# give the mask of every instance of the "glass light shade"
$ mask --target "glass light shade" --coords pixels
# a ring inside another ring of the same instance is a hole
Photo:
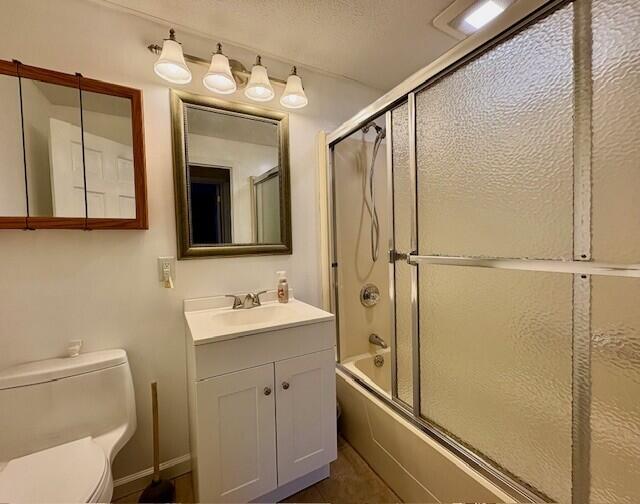
[[[203,79],[204,86],[211,91],[221,94],[230,94],[235,92],[237,88],[235,80],[231,72],[228,58],[220,52],[213,55],[209,70]]]
[[[263,65],[255,64],[252,69],[249,81],[245,90],[245,95],[252,100],[263,102],[270,101],[275,95],[273,88],[269,80],[266,68]]]
[[[191,72],[186,64],[181,46],[177,41],[170,39],[164,39],[161,55],[154,65],[154,70],[157,75],[170,82],[176,84],[186,84],[190,82],[192,78]]]
[[[285,107],[295,109],[302,108],[308,104],[308,100],[304,91],[301,78],[297,75],[293,74],[288,77],[286,86],[283,95],[281,96],[280,103]]]

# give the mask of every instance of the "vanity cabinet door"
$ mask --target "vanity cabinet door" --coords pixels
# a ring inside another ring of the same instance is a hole
[[[199,427],[198,484],[200,502],[247,502],[277,488],[276,459],[275,397],[273,363],[197,382],[197,415]]]
[[[278,480],[280,486],[321,467],[336,459],[336,411],[335,388],[335,351],[332,349],[281,361],[275,363],[275,370],[277,397]]]

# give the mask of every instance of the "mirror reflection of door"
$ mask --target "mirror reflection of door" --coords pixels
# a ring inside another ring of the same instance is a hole
[[[231,177],[231,168],[196,164],[189,164],[190,193],[190,219],[192,238],[194,244],[232,243],[233,239],[232,232]]]
[[[30,216],[64,217],[115,218],[135,219],[136,213],[131,100],[125,98],[85,91],[76,88],[22,78],[22,92],[26,162]]]

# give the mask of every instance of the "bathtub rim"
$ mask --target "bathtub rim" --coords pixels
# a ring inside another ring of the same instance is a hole
[[[342,363],[336,361],[336,373],[344,378],[350,379],[365,392],[372,395],[404,420],[430,438],[439,446],[464,463],[499,489],[519,503],[527,503],[554,502],[547,496],[523,485],[523,484],[495,468],[481,457],[461,444],[455,439],[425,421],[420,417],[414,417],[413,409],[398,399],[386,394],[381,388],[374,384],[369,384],[357,373]]]
[[[386,360],[384,366],[389,367],[390,381],[389,380],[390,390],[386,390],[381,387],[370,377],[363,371],[358,368],[356,362],[366,359],[373,359],[377,355],[381,355],[392,361],[391,348],[379,349],[374,352],[367,352],[355,355],[348,358],[338,364],[348,369],[351,375],[355,376],[364,381],[371,387],[376,389],[378,393],[383,395],[392,400],[392,389],[393,385],[391,382],[392,374],[391,361],[387,364]]]

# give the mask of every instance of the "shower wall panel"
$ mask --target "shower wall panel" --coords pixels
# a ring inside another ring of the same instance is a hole
[[[380,253],[377,262],[372,261],[370,249],[370,217],[366,210],[364,196],[366,188],[367,172],[371,158],[375,133],[372,129],[366,137],[359,131],[338,144],[334,150],[334,158],[336,241],[337,248],[340,357],[342,361],[351,357],[376,350],[368,341],[369,334],[376,333],[390,343],[390,307],[388,294],[389,284],[388,263],[387,259],[389,234],[388,227],[386,152],[386,144],[382,144],[377,155],[375,168],[376,202],[380,218]],[[377,285],[382,295],[377,306],[366,308],[360,302],[360,290],[367,282]]]
[[[572,8],[570,4],[493,49],[416,95],[419,239],[420,255],[434,255],[561,259],[573,259],[573,107]]]

